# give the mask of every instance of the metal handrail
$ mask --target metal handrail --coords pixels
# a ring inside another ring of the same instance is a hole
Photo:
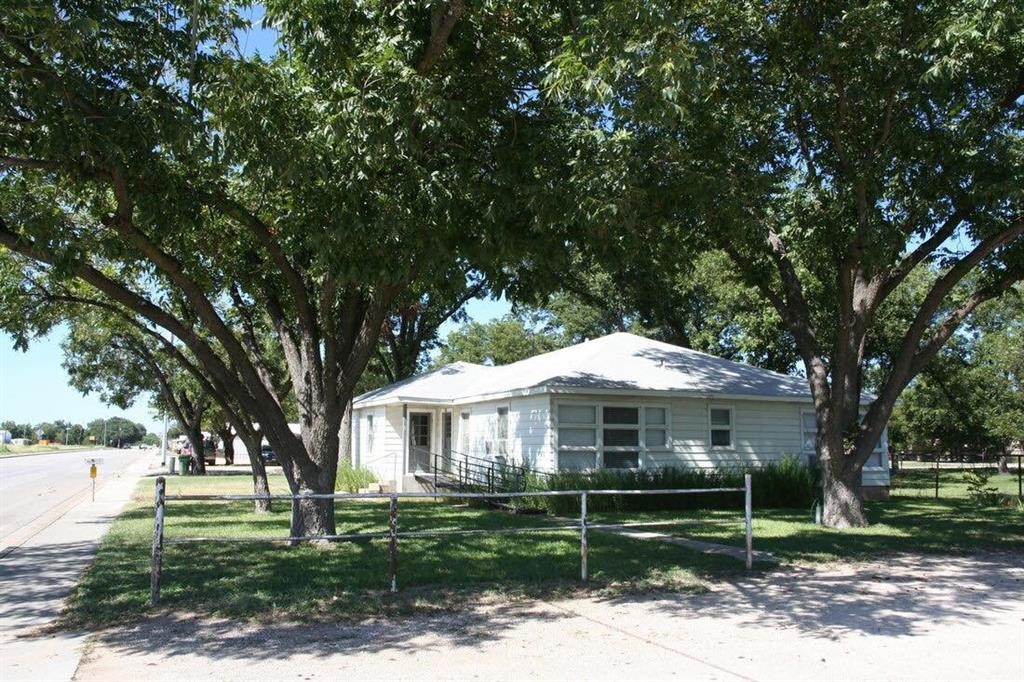
[[[454,476],[458,485],[463,488],[484,488],[489,492],[510,491],[526,491],[530,478],[543,478],[550,477],[549,473],[535,470],[513,462],[500,462],[493,459],[486,459],[451,450],[446,453],[429,453],[428,469],[427,474],[433,476],[434,488],[437,489],[441,476]]]

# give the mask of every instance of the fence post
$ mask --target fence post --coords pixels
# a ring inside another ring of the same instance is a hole
[[[433,464],[433,476],[434,480],[433,482],[434,492],[437,492],[438,470],[438,455],[435,453],[433,456],[434,461]]]
[[[588,581],[588,548],[587,525],[587,504],[588,494],[584,490],[581,494],[580,538],[581,566],[581,580],[584,582]]]
[[[935,487],[935,499],[939,498],[940,477],[940,473],[939,464],[940,462],[938,453],[935,456],[935,481],[934,479]]]
[[[153,606],[157,605],[160,599],[163,545],[165,494],[166,479],[162,476],[156,478],[155,489],[155,513],[151,563],[150,601]]]
[[[494,466],[493,462],[489,465],[488,474],[488,492],[493,494],[494,490]]]
[[[745,495],[745,539],[746,553],[745,555],[746,567],[749,571],[752,567],[753,558],[752,541],[752,485],[751,474],[747,473],[744,477]]]
[[[389,572],[390,592],[397,593],[397,554],[398,500],[397,496],[393,495],[390,497],[389,510],[389,542],[388,546]]]

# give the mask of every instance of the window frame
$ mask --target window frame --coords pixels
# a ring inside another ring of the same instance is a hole
[[[374,437],[375,433],[374,420],[374,412],[369,412],[366,416],[366,446],[367,450],[366,455],[372,458],[374,454]]]
[[[552,401],[552,433],[556,470],[561,471],[561,453],[594,453],[594,470],[605,469],[605,451],[612,453],[637,453],[638,468],[611,468],[620,471],[638,470],[649,466],[649,453],[668,453],[674,450],[671,428],[671,409],[668,403],[655,403],[568,399]],[[664,411],[664,423],[650,425],[651,429],[664,431],[664,445],[648,447],[646,441],[648,425],[647,420],[647,409],[659,409]],[[564,429],[591,430],[594,434],[594,445],[562,445],[560,431]],[[593,422],[563,422],[560,417],[560,411],[563,406],[593,407]],[[637,445],[605,445],[604,432],[606,428],[635,431],[637,435]],[[634,425],[604,421],[604,408],[637,409],[637,421]]]
[[[814,408],[800,408],[798,411],[798,425],[800,441],[800,456],[806,460],[806,464],[813,469],[819,466],[816,445],[817,428],[816,419],[816,414]],[[811,438],[812,445],[809,449],[806,447],[809,433],[806,428],[805,419],[808,415],[815,419],[813,434]]]
[[[801,408],[799,412],[799,418],[801,445],[801,453],[808,454],[816,454],[816,437],[817,433],[816,416],[814,409],[805,408]],[[807,431],[804,419],[807,415],[815,416],[815,424],[813,432],[812,446],[809,450],[806,446],[807,444],[807,436],[809,432]]]
[[[495,434],[496,456],[507,458],[509,453],[510,429],[510,406],[506,405],[498,405],[495,410],[496,419],[495,424]]]
[[[671,419],[671,410],[668,404],[657,403],[643,404],[641,423],[641,443],[644,453],[665,453],[673,451],[673,445],[670,425]],[[647,430],[660,430],[665,432],[664,444],[660,446],[649,446],[647,443]],[[664,411],[665,418],[663,424],[654,424],[652,425],[647,423],[647,409],[660,409]]]
[[[888,467],[888,427],[886,426],[879,438],[877,445],[872,451],[872,455],[862,468],[874,471],[885,471]],[[816,440],[813,448],[807,450],[806,446],[808,433],[804,421],[804,416],[811,415],[816,418],[816,411],[812,408],[801,408],[800,413],[801,454],[814,456],[813,462],[817,462]],[[862,408],[859,412],[859,417],[863,418],[865,412]],[[878,464],[873,464],[872,460],[878,455]],[[814,434],[816,439],[817,431],[817,425],[815,422]]]
[[[707,429],[708,446],[710,450],[723,451],[734,451],[736,448],[736,437],[735,406],[717,403],[709,403],[707,410]],[[714,425],[712,422],[712,410],[724,410],[729,412],[729,425],[725,427],[721,425]],[[713,431],[728,431],[730,441],[728,445],[715,445],[713,441]]]
[[[634,471],[643,468],[644,462],[643,405],[639,403],[598,402],[599,435],[596,468],[620,471]],[[605,461],[605,452],[614,453],[637,453],[637,467],[607,467]],[[636,445],[605,445],[604,438],[606,430],[631,431],[636,433]],[[604,422],[604,412],[606,408],[625,410],[636,410],[636,423]]]
[[[459,425],[459,446],[462,451],[458,454],[467,455],[471,449],[471,431],[470,427],[471,413],[469,410],[463,410],[460,412]]]

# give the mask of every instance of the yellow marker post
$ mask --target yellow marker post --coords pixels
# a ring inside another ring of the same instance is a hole
[[[98,476],[98,469],[97,465],[104,460],[101,458],[86,458],[85,462],[89,464],[89,476],[92,482],[92,501],[95,501],[95,496],[96,480]]]

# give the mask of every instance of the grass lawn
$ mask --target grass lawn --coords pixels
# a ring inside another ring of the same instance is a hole
[[[811,510],[776,509],[754,510],[754,549],[766,551],[785,561],[814,562],[867,558],[897,552],[958,553],[996,549],[1024,551],[1024,511],[1014,504],[980,507],[968,499],[962,471],[940,471],[939,499],[934,499],[934,471],[901,471],[894,481],[891,500],[866,504],[871,526],[862,529],[834,530],[814,525]],[[680,526],[656,529],[698,539],[740,545],[744,540],[741,513],[728,511],[633,513],[595,514],[595,521],[614,523],[621,522],[680,520]],[[1017,479],[1015,474],[992,475],[988,485],[1012,496],[1016,495]]]
[[[896,552],[965,553],[981,550],[1004,549],[1024,551],[1024,513],[1008,507],[980,508],[965,500],[913,498],[894,498],[889,501],[867,504],[871,525],[864,529],[836,530],[820,527],[812,522],[810,510],[755,510],[753,530],[755,549],[769,552],[782,560],[792,562],[814,562],[863,559]],[[600,514],[596,516],[603,522],[680,520],[680,525],[657,530],[697,539],[736,545],[743,544],[742,518],[738,512],[706,511],[698,515],[687,513]]]
[[[162,608],[252,618],[331,618],[401,612],[414,608],[452,609],[472,600],[569,593],[579,589],[579,539],[577,531],[551,531],[540,534],[511,534],[432,538],[403,538],[399,540],[398,596],[388,593],[386,540],[340,543],[325,547],[223,542],[165,545]],[[85,573],[63,618],[68,626],[107,625],[139,616],[149,610],[149,560],[152,537],[153,480],[141,482],[134,501],[111,527],[91,568]],[[654,587],[678,590],[702,590],[706,580],[743,572],[742,564],[734,559],[700,554],[677,546],[593,533],[588,558],[593,591],[616,592]],[[227,493],[251,491],[249,476],[169,477],[165,537],[204,536],[284,537],[288,531],[289,507],[277,502],[272,514],[254,514],[250,503],[174,501],[175,493]],[[554,523],[547,518],[403,499],[398,512],[401,530],[522,527]],[[338,532],[370,532],[387,530],[387,504],[374,501],[339,503],[336,511]],[[270,476],[272,492],[287,489],[280,474]]]
[[[96,446],[82,445],[71,445],[67,446],[58,444],[38,445],[24,445],[2,444],[0,447],[0,458],[7,457],[37,454],[46,454],[96,449]]]
[[[892,495],[902,497],[935,497],[935,469],[914,469],[897,471],[893,477]],[[967,495],[967,485],[963,479],[964,471],[939,469],[939,497],[965,499]],[[979,468],[978,472],[985,471],[991,474],[988,486],[997,488],[1002,493],[1014,496],[1018,494],[1018,478],[1016,472],[1005,474],[996,474],[994,467],[984,470]]]
[[[552,531],[541,534],[510,534],[431,538],[404,538],[399,541],[399,595],[388,593],[386,540],[340,543],[323,547],[252,543],[215,542],[165,545],[162,608],[246,618],[331,619],[429,609],[457,608],[468,601],[568,594],[584,589],[603,594],[647,589],[700,590],[710,582],[743,573],[742,563],[730,558],[700,554],[675,545],[631,539],[597,531],[590,533],[590,585],[579,584],[579,541],[577,531]],[[897,552],[947,553],[997,549],[1024,551],[1024,512],[1013,506],[980,508],[966,498],[959,473],[942,477],[939,500],[905,493],[868,505],[871,527],[841,532],[813,525],[810,510],[755,510],[754,546],[787,562],[816,562],[870,558]],[[141,482],[134,501],[113,525],[71,601],[63,621],[69,626],[108,625],[143,615],[148,609],[153,487],[152,479]],[[277,502],[271,514],[255,514],[249,502],[175,502],[175,493],[250,493],[252,480],[246,474],[169,478],[165,538],[204,536],[278,538],[288,534],[288,505]],[[401,530],[522,527],[558,523],[548,518],[403,499],[399,516]],[[743,545],[742,512],[730,511],[625,513],[593,514],[593,522],[678,521],[656,530],[722,543]],[[340,502],[336,508],[338,532],[375,532],[387,530],[387,505],[378,501]],[[270,473],[271,492],[288,491],[280,473]],[[914,475],[901,479],[899,491],[916,491]],[[1010,476],[992,479],[1003,490]]]

